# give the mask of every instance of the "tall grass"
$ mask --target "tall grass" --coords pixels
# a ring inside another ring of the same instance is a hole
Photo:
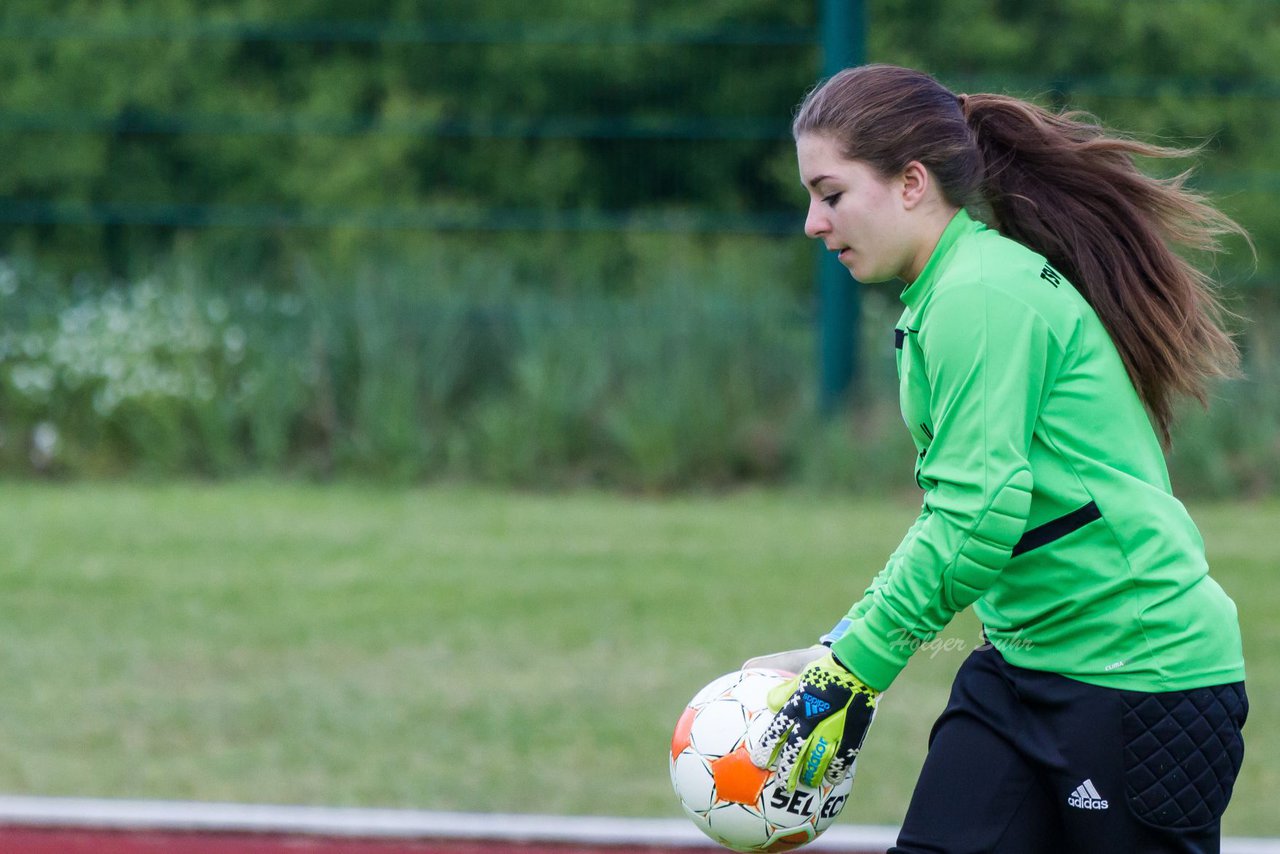
[[[803,268],[784,276],[792,245],[739,247],[757,269],[753,277],[723,247],[659,256],[660,242],[632,248],[648,273],[624,287],[589,289],[583,281],[549,279],[533,288],[530,270],[511,260],[479,267],[472,252],[338,273],[295,262],[284,277],[256,280],[181,262],[127,282],[58,281],[12,259],[0,266],[0,473],[90,476],[130,473],[223,477],[246,473],[370,477],[408,483],[448,479],[530,487],[598,485],[653,492],[767,482],[875,492],[910,488],[910,447],[898,421],[889,332],[899,309],[893,294],[869,288],[864,295],[862,379],[852,411],[834,420],[816,416],[813,314]],[[1280,487],[1280,358],[1275,295],[1258,290],[1242,310],[1253,320],[1242,332],[1247,378],[1219,386],[1209,413],[1187,412],[1171,463],[1180,491],[1192,495],[1274,494]],[[606,276],[603,256],[587,264]]]

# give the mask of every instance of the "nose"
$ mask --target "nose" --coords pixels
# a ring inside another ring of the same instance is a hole
[[[819,238],[830,231],[830,223],[816,201],[811,201],[808,209],[803,232],[810,238]]]

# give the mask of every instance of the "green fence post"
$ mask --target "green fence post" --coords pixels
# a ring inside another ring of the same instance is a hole
[[[818,245],[817,282],[819,313],[818,345],[819,355],[819,399],[822,413],[834,413],[849,397],[858,376],[857,358],[859,333],[860,300],[857,284],[834,256]],[[822,0],[821,24],[824,77],[828,77],[847,67],[864,63],[866,59],[866,0]]]

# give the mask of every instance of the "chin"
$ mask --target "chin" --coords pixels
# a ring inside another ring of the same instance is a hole
[[[893,274],[887,274],[879,272],[869,272],[861,273],[853,268],[849,268],[850,275],[861,283],[870,284],[877,284],[891,281],[898,277]]]

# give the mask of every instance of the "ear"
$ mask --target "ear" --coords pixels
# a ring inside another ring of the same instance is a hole
[[[930,188],[931,182],[931,175],[926,167],[918,161],[911,161],[906,166],[900,176],[901,184],[901,199],[905,209],[910,210],[918,206],[925,198]]]

